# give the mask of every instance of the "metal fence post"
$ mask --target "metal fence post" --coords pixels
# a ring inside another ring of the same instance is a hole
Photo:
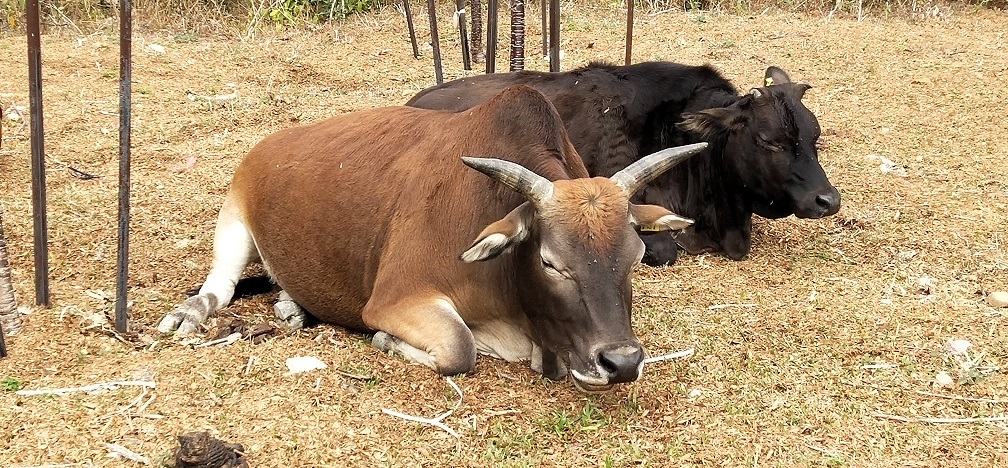
[[[130,168],[131,94],[131,17],[132,4],[131,0],[120,0],[120,152],[118,206],[118,240],[115,317],[115,326],[117,331],[122,333],[127,331],[128,320],[127,299],[130,203]]]
[[[32,193],[34,247],[35,292],[36,304],[45,307],[49,307],[49,277],[45,171],[43,129],[43,121],[41,85],[41,57],[39,7],[39,0],[28,0],[26,4],[26,19],[28,59],[31,155]]]

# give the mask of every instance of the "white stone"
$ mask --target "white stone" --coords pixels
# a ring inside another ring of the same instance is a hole
[[[946,343],[946,348],[950,354],[957,355],[966,355],[968,348],[973,345],[967,340],[963,339],[953,339]]]
[[[328,366],[325,363],[316,357],[309,356],[289,357],[285,363],[291,375],[315,370],[324,369]]]
[[[992,307],[999,308],[1004,307],[1008,307],[1008,291],[996,291],[990,293],[987,297],[987,304]]]
[[[940,388],[949,387],[953,385],[954,381],[952,377],[945,371],[940,371],[935,377],[935,385]]]

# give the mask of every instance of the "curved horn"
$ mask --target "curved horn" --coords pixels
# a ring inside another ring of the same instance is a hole
[[[553,193],[553,182],[516,163],[493,158],[461,157],[462,161],[468,166],[481,172],[523,195],[537,207],[550,200]]]
[[[706,148],[708,144],[704,142],[688,145],[665,149],[644,157],[635,162],[613,175],[610,179],[624,190],[628,196],[633,196],[639,189],[652,180],[675,165]]]

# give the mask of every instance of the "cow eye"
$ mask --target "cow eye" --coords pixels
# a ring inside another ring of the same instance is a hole
[[[777,152],[783,152],[783,147],[772,142],[766,138],[761,135],[757,139],[759,145],[764,148],[770,151]]]
[[[543,257],[541,257],[541,261],[543,268],[548,270],[552,270],[558,273],[559,273],[559,269],[552,263],[550,261]]]

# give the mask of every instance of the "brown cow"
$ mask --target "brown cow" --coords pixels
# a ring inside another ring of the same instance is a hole
[[[322,321],[361,331],[376,331],[373,343],[448,375],[472,371],[478,352],[512,361],[528,359],[535,370],[555,379],[570,373],[580,389],[598,392],[639,377],[645,353],[630,326],[631,272],[645,251],[634,227],[678,231],[691,222],[659,206],[630,204],[629,197],[645,183],[706,145],[702,144],[655,153],[609,178],[590,178],[553,107],[537,90],[516,85],[471,110],[459,114],[403,107],[361,111],[273,134],[254,147],[237,169],[216,226],[213,269],[199,292],[161,320],[159,331],[190,332],[231,300],[238,279],[249,262],[260,261],[283,290],[277,312],[290,325],[299,326],[305,311]],[[491,177],[466,169],[463,162]],[[462,156],[490,156],[498,159],[466,158]]]

